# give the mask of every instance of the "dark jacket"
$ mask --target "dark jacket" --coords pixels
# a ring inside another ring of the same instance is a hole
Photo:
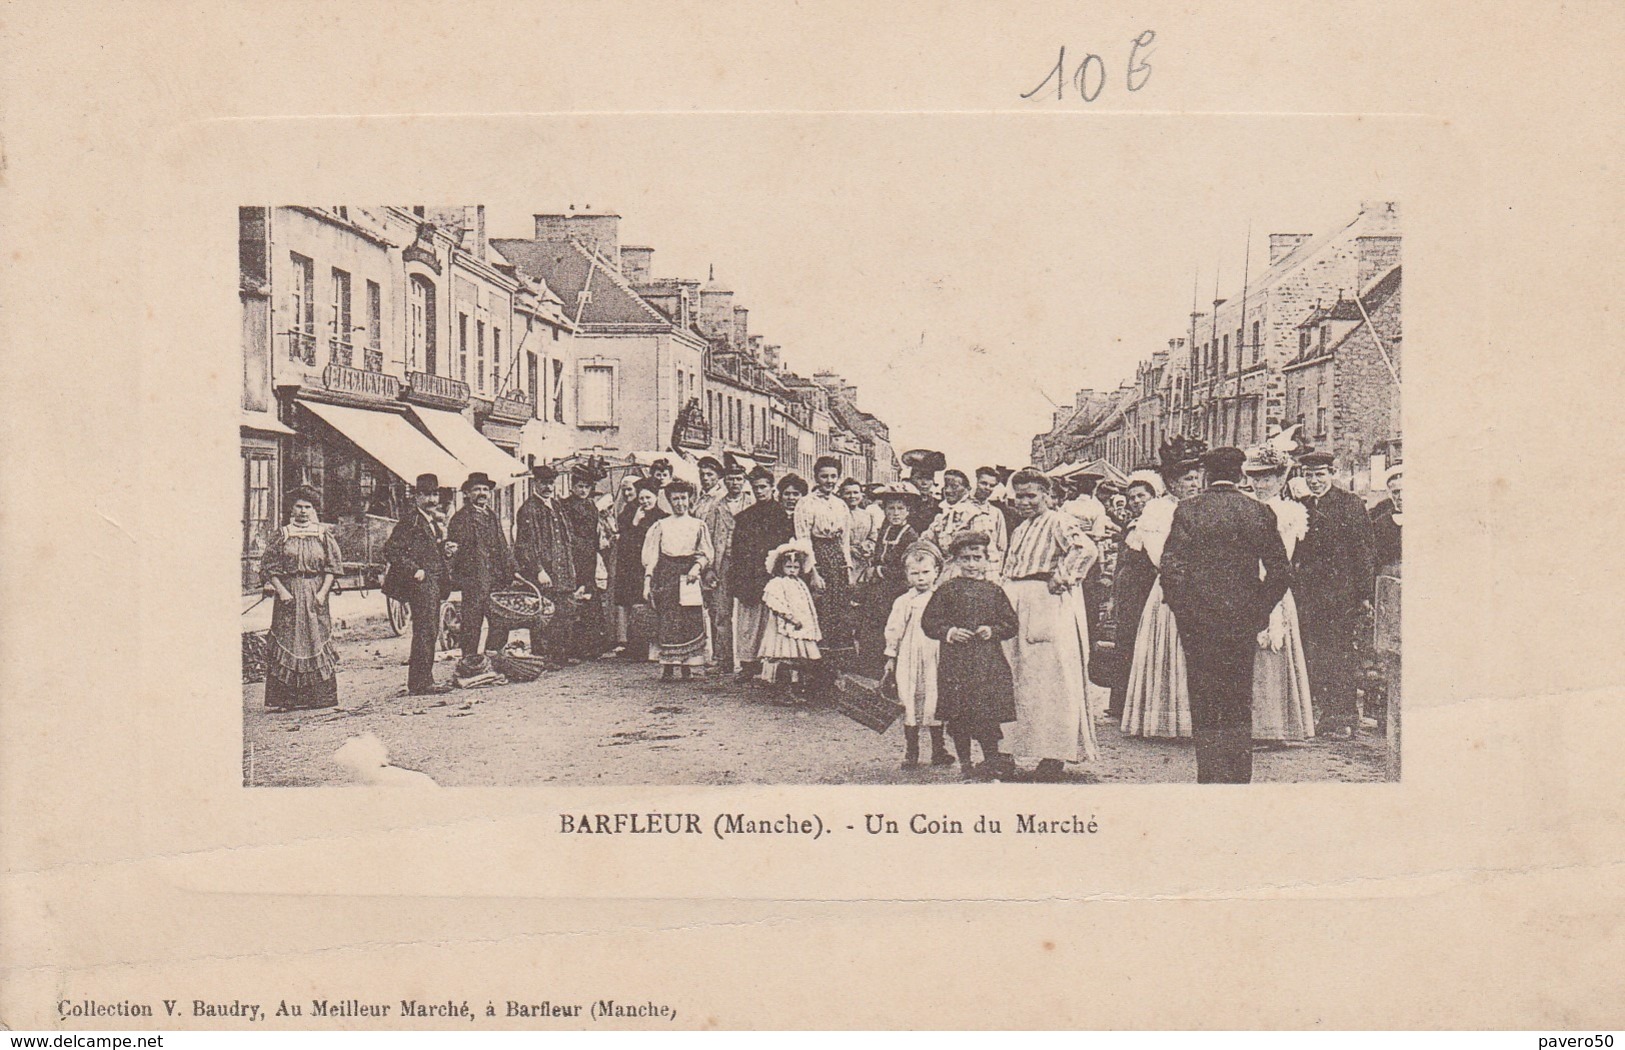
[[[399,601],[409,602],[421,588],[443,600],[451,591],[450,568],[442,547],[437,525],[415,509],[397,523],[385,545],[383,553],[388,567],[382,586],[384,594]],[[415,580],[415,573],[420,569],[425,572],[425,578],[421,583]]]
[[[741,511],[735,519],[728,568],[728,593],[745,605],[753,605],[760,602],[765,585],[771,575],[764,565],[769,552],[792,538],[794,534],[793,523],[780,502],[770,500],[755,503]]]
[[[597,508],[592,499],[583,499],[572,496],[563,500],[559,504],[570,530],[573,559],[576,573],[575,586],[591,589],[596,585],[597,566],[600,538],[600,520]]]
[[[1390,575],[1398,575],[1402,559],[1402,527],[1395,519],[1396,511],[1392,499],[1388,497],[1370,509],[1369,516],[1371,522],[1376,565],[1384,572]]]
[[[557,502],[550,503],[533,494],[520,508],[516,516],[514,555],[521,573],[529,580],[538,580],[539,569],[548,575],[550,589],[572,591],[578,586],[571,532],[564,514]]]
[[[451,562],[454,586],[466,592],[485,593],[506,587],[517,574],[518,568],[501,523],[493,510],[477,511],[472,504],[465,504],[450,519],[447,539],[458,544],[458,549]]]
[[[1306,496],[1301,499],[1308,513],[1308,530],[1295,549],[1293,590],[1302,622],[1344,618],[1358,614],[1362,603],[1373,597],[1375,560],[1372,527],[1363,501],[1351,492],[1334,486],[1321,497]]]
[[[1267,627],[1271,612],[1292,583],[1292,572],[1273,512],[1267,506],[1224,482],[1178,505],[1162,557],[1161,574],[1164,600],[1176,616],[1182,638],[1196,632],[1231,637],[1255,633]]]

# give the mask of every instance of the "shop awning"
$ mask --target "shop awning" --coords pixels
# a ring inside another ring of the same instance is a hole
[[[456,412],[413,406],[412,411],[423,423],[433,437],[465,465],[465,472],[484,471],[499,488],[513,483],[527,476],[529,472],[524,463],[506,452],[477,431],[467,418]]]
[[[456,486],[467,475],[468,469],[443,448],[417,430],[404,416],[394,412],[369,410],[328,404],[300,399],[299,403],[327,423],[401,479],[410,483],[423,473],[435,473],[443,485]]]

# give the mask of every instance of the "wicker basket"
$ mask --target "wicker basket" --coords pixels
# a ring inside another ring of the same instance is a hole
[[[522,585],[522,589],[511,589],[491,592],[488,598],[488,618],[502,628],[539,628],[547,626],[553,618],[556,610],[553,602],[542,594],[534,584],[516,575],[515,582]]]

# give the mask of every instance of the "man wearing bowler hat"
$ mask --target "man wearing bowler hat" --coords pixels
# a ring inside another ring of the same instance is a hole
[[[1308,513],[1308,527],[1294,554],[1295,575],[1294,594],[1297,603],[1318,736],[1347,739],[1358,730],[1356,686],[1359,669],[1358,642],[1375,586],[1373,530],[1363,501],[1351,492],[1332,484],[1333,455],[1312,449],[1299,457],[1308,494],[1300,498]]]
[[[940,451],[924,449],[914,449],[902,453],[901,462],[910,469],[906,481],[923,498],[915,501],[910,511],[909,524],[922,536],[938,514],[935,479],[937,474],[946,469],[946,456]]]
[[[474,472],[462,485],[466,503],[452,516],[448,526],[448,539],[457,545],[451,561],[453,585],[461,591],[459,638],[463,661],[459,672],[475,673],[481,654],[480,642],[487,618],[490,592],[506,588],[517,574],[518,568],[501,523],[491,506],[495,485],[486,473]],[[509,631],[493,622],[485,645],[491,650],[500,650],[507,640]]]
[[[415,696],[447,693],[450,687],[435,684],[433,672],[441,604],[451,591],[450,572],[447,556],[456,551],[456,545],[445,540],[443,522],[434,512],[440,501],[438,477],[433,474],[422,474],[417,477],[413,492],[415,510],[396,524],[384,548],[384,556],[388,566],[382,589],[386,596],[410,607],[412,633],[407,691]]]
[[[580,598],[571,529],[554,490],[559,471],[550,464],[538,463],[532,467],[531,494],[516,514],[514,553],[521,576],[535,584],[554,605],[555,614],[547,628],[531,628],[531,653],[556,665],[579,662],[570,652],[568,643],[575,623],[575,598]]]
[[[1238,448],[1223,447],[1209,451],[1201,458],[1210,484],[1208,490],[1178,504],[1160,566],[1164,600],[1175,615],[1185,656],[1198,783],[1247,783],[1252,779],[1251,714],[1254,657],[1258,632],[1267,628],[1270,614],[1291,583],[1291,568],[1271,509],[1238,490],[1246,455]]]

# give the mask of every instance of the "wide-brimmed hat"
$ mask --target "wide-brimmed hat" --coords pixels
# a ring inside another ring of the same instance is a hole
[[[415,493],[421,495],[433,495],[438,493],[440,486],[438,476],[432,473],[425,473],[419,475],[416,479],[414,486]]]
[[[1250,450],[1243,465],[1243,473],[1260,475],[1284,472],[1291,467],[1293,460],[1287,453],[1271,445],[1267,444]]]
[[[1383,474],[1383,484],[1386,485],[1393,480],[1403,476],[1404,468],[1403,463],[1391,465]]]
[[[908,503],[911,507],[921,501],[930,499],[911,486],[901,482],[891,482],[876,487],[872,494],[874,500],[878,503],[883,503],[889,500],[902,500]]]
[[[767,556],[765,563],[766,570],[770,573],[776,573],[779,562],[786,554],[795,553],[803,556],[804,568],[811,570],[816,564],[816,557],[810,543],[803,539],[797,538],[788,541],[774,548]]]
[[[483,486],[495,489],[495,484],[485,472],[476,471],[470,474],[460,487],[463,492],[467,492],[477,486]]]
[[[939,451],[926,449],[914,449],[902,453],[901,461],[905,466],[935,474],[945,470],[947,465],[945,454]]]
[[[1181,435],[1175,435],[1160,446],[1158,461],[1159,470],[1165,475],[1176,471],[1181,473],[1200,465],[1202,458],[1208,447],[1206,442],[1199,438],[1192,438]]]

